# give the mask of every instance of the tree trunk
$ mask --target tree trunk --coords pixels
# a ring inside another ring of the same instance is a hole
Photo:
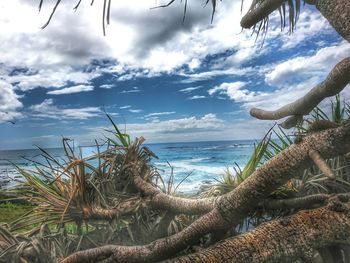
[[[315,2],[317,8],[322,14],[330,23],[341,36],[349,42],[350,42],[350,0],[319,0]]]
[[[243,263],[292,262],[312,253],[316,250],[325,247],[329,247],[334,248],[334,244],[349,244],[350,240],[350,208],[349,204],[345,204],[338,201],[334,201],[326,207],[310,210],[302,211],[289,217],[278,220],[265,223],[252,231],[226,240],[214,246],[196,253],[171,260],[163,261],[169,263],[188,263],[196,262],[221,263],[228,262]],[[335,262],[339,263],[339,252],[336,256],[332,256]]]

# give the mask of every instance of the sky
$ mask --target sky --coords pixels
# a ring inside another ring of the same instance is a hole
[[[106,28],[106,36],[102,30],[102,1],[96,1],[92,7],[89,1],[83,1],[78,10],[73,12],[75,1],[62,1],[51,22],[45,29],[41,29],[49,17],[54,1],[45,1],[42,10],[38,12],[39,1],[22,0],[0,1],[0,149],[15,149],[60,146],[62,137],[73,138],[78,145],[92,145],[95,138],[103,138],[104,129],[111,126],[104,112],[111,114],[118,125],[133,136],[144,136],[149,143],[217,140],[252,139],[262,138],[274,122],[257,120],[248,115],[251,107],[275,109],[300,97],[324,79],[335,64],[350,54],[350,45],[344,41],[314,7],[305,5],[302,9],[294,34],[289,34],[288,28],[281,31],[278,12],[271,15],[270,26],[264,44],[261,35],[257,40],[253,30],[242,30],[239,23],[242,16],[241,0],[220,2],[211,24],[211,5],[205,6],[205,0],[188,1],[187,12],[183,22],[184,1],[176,1],[170,7],[151,9],[165,2],[152,0],[112,1],[110,23]],[[349,88],[342,93],[343,98],[350,98]],[[245,1],[244,10],[249,6],[249,1]]]

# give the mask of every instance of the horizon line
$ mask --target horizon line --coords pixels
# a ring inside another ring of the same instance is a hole
[[[182,141],[162,142],[158,142],[144,143],[144,145],[166,144],[186,143],[192,143],[211,142],[221,142],[240,141],[252,141],[261,140],[256,138],[257,139],[237,139],[217,140],[208,140],[188,141]],[[26,150],[39,150],[39,148],[34,146],[31,148],[8,148],[4,149],[0,148],[0,152],[3,151],[7,151]],[[62,147],[41,147],[40,145],[41,148],[46,149],[63,149],[63,145]],[[78,145],[80,146],[76,146],[76,148],[85,147],[96,147],[96,145]]]

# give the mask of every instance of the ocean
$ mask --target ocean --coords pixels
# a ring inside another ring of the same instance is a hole
[[[152,161],[166,183],[169,179],[172,172],[174,176],[174,186],[180,183],[186,177],[187,177],[178,188],[178,192],[189,193],[196,193],[203,184],[215,183],[218,179],[219,181],[227,168],[232,172],[236,162],[240,167],[244,167],[254,149],[254,141],[250,140],[235,141],[217,141],[195,142],[146,144],[146,146],[156,154],[159,158]],[[32,169],[34,164],[27,159],[41,160],[38,156],[41,152],[37,149],[27,149],[25,150],[12,150],[0,151],[0,188],[5,188],[13,185],[16,180],[21,180],[21,176],[16,170],[13,163],[25,169]],[[46,149],[51,154],[56,157],[63,157],[63,149],[58,148]],[[93,149],[83,147],[83,156],[97,151]]]

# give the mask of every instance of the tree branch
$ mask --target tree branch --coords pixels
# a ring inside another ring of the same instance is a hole
[[[251,109],[250,113],[253,117],[264,120],[278,120],[291,115],[294,119],[298,116],[306,115],[310,113],[321,101],[328,97],[334,96],[344,89],[347,84],[350,83],[350,57],[344,59],[335,66],[324,81],[319,84],[310,91],[303,97],[274,111],[269,111],[261,109],[255,108]],[[292,121],[289,125],[284,125],[285,128],[288,128],[296,122]],[[291,122],[288,119],[284,124]]]
[[[141,178],[137,169],[133,169],[134,179],[134,184],[143,195],[145,198],[141,201],[150,208],[164,210],[171,212],[173,214],[201,215],[209,212],[213,209],[216,198],[210,198],[194,199],[172,196],[164,193],[147,181]],[[76,219],[85,220],[97,220],[110,219],[131,214],[135,212],[136,207],[138,207],[139,202],[134,202],[134,200],[127,200],[120,203],[114,208],[106,208],[93,206],[89,207],[84,207],[81,213],[76,214]]]
[[[147,245],[130,247],[120,246],[105,246],[75,253],[63,260],[62,263],[87,262],[85,261],[98,262],[107,259],[106,257],[100,257],[102,252],[110,251],[108,259],[118,262],[154,262],[171,256],[197,241],[202,236],[213,231],[235,226],[251,212],[259,201],[265,199],[274,190],[279,186],[285,183],[296,174],[311,165],[309,154],[310,149],[316,150],[326,158],[329,158],[344,154],[350,151],[350,122],[348,122],[341,127],[314,133],[307,136],[300,144],[294,144],[270,160],[264,165],[258,169],[246,180],[231,192],[218,198],[214,209],[193,222],[192,224],[173,236],[157,240]],[[89,258],[85,257],[89,254]]]
[[[149,202],[152,208],[157,209],[161,209],[170,211],[177,214],[190,214],[194,215],[199,214],[203,214],[207,213],[213,209],[216,198],[211,198],[193,199],[177,197],[166,194],[161,191],[155,187],[150,183],[144,180],[139,176],[139,172],[136,170],[134,173],[134,183],[137,188],[147,196],[151,198]]]
[[[287,258],[289,262],[302,258],[311,251],[338,244],[349,244],[350,228],[350,219],[349,204],[344,204],[339,202],[325,207],[312,210],[301,211],[294,215],[278,220],[268,222],[261,225],[254,230],[250,232],[225,240],[214,246],[196,253],[171,260],[164,261],[163,263],[188,263],[192,262],[213,263],[229,262],[242,263],[250,262],[250,263],[285,262]],[[339,206],[341,209],[335,208]]]

